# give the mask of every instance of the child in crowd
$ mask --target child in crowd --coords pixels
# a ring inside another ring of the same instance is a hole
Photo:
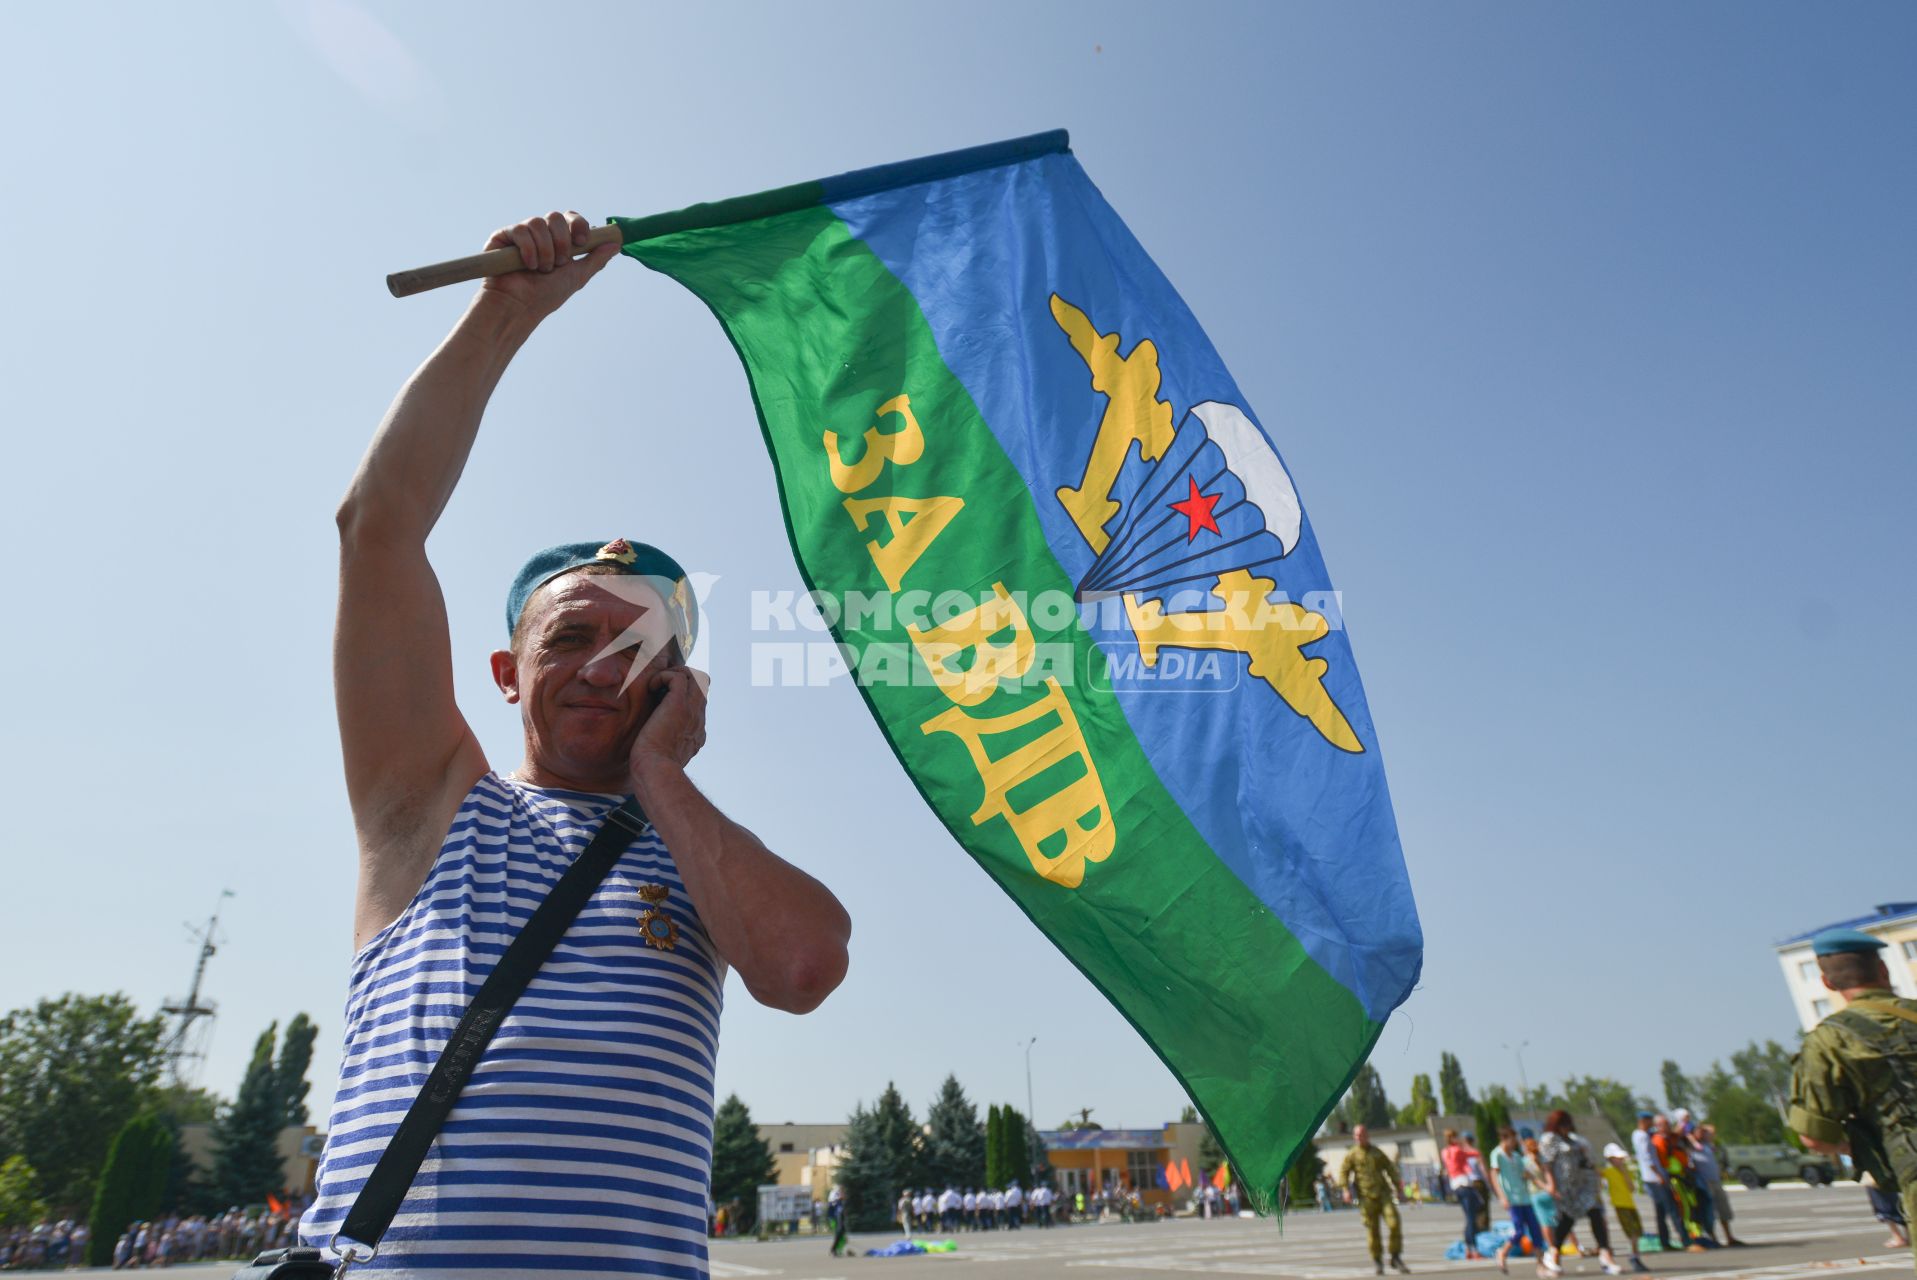
[[[1644,1272],[1648,1270],[1639,1256],[1639,1238],[1643,1232],[1642,1220],[1635,1207],[1633,1179],[1629,1155],[1614,1141],[1604,1147],[1605,1164],[1601,1172],[1612,1208],[1629,1245],[1630,1265],[1634,1272]]]

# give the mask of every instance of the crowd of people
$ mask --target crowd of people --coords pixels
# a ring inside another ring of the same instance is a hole
[[[942,1192],[906,1189],[900,1195],[894,1212],[904,1234],[1004,1229],[1015,1230],[1024,1226],[1029,1214],[1034,1226],[1051,1227],[1054,1195],[1050,1187],[1040,1185],[1028,1195],[1016,1181],[1002,1191],[977,1188],[961,1191],[949,1186]]]
[[[224,1259],[252,1259],[258,1252],[296,1245],[297,1224],[304,1205],[298,1201],[286,1202],[275,1199],[274,1205],[249,1211],[234,1207],[216,1216],[171,1214],[161,1218],[134,1222],[115,1240],[111,1261],[113,1269],[151,1268]],[[58,1270],[86,1266],[91,1231],[85,1222],[63,1220],[15,1228],[0,1235],[0,1270]]]
[[[1074,1221],[1102,1221],[1112,1218],[1129,1222],[1168,1215],[1166,1205],[1148,1206],[1138,1189],[1116,1185],[1089,1193],[1078,1191],[1061,1198],[1051,1185],[1041,1182],[1027,1193],[1015,1182],[1003,1191],[980,1189],[961,1191],[950,1186],[941,1192],[907,1189],[900,1194],[894,1212],[903,1234],[1018,1229],[1028,1224],[1043,1228]],[[1236,1185],[1224,1190],[1207,1184],[1193,1193],[1192,1213],[1207,1219],[1237,1216],[1241,1206]]]
[[[0,1232],[0,1270],[60,1269],[83,1265],[90,1236],[87,1224],[70,1220],[45,1221],[29,1226],[20,1226]]]
[[[943,1191],[907,1188],[898,1195],[893,1214],[903,1236],[979,1231],[1017,1230],[1029,1225],[1043,1229],[1070,1223],[1113,1220],[1134,1222],[1169,1216],[1170,1209],[1162,1204],[1148,1206],[1138,1189],[1117,1185],[1088,1193],[1083,1190],[1060,1195],[1051,1185],[1041,1182],[1028,1192],[1016,1181],[1003,1190],[947,1187]],[[1241,1205],[1236,1185],[1222,1190],[1208,1184],[1194,1192],[1190,1212],[1205,1219],[1237,1215]],[[835,1257],[845,1248],[847,1214],[842,1190],[834,1185],[824,1203],[814,1201],[815,1222],[821,1215],[832,1237]]]
[[[1613,1142],[1596,1154],[1567,1111],[1551,1111],[1539,1135],[1526,1128],[1504,1127],[1488,1156],[1478,1148],[1475,1135],[1446,1129],[1439,1155],[1439,1192],[1458,1206],[1463,1220],[1459,1251],[1464,1259],[1478,1259],[1494,1202],[1510,1221],[1493,1256],[1503,1273],[1514,1250],[1531,1253],[1542,1278],[1562,1275],[1561,1256],[1584,1228],[1606,1275],[1648,1271],[1640,1256],[1640,1240],[1650,1239],[1637,1208],[1638,1194],[1650,1198],[1659,1249],[1698,1251],[1741,1244],[1732,1231],[1733,1207],[1723,1181],[1723,1164],[1714,1129],[1680,1108],[1669,1114],[1641,1111],[1628,1150]],[[1340,1188],[1345,1202],[1362,1205],[1375,1272],[1383,1274],[1387,1255],[1380,1227],[1388,1230],[1390,1266],[1403,1273],[1401,1224],[1395,1207],[1407,1198],[1403,1178],[1390,1158],[1370,1143],[1364,1125],[1353,1130],[1354,1145],[1334,1179],[1328,1175],[1320,1192],[1320,1209],[1330,1209]],[[1607,1209],[1615,1217],[1628,1252],[1624,1263],[1612,1251]]]

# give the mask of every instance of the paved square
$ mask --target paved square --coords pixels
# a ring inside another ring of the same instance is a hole
[[[789,1280],[854,1280],[858,1277],[936,1276],[958,1266],[968,1275],[1019,1280],[1073,1274],[1092,1280],[1191,1274],[1298,1278],[1302,1280],[1366,1280],[1372,1273],[1359,1214],[1350,1210],[1327,1214],[1311,1210],[1289,1216],[1281,1228],[1267,1220],[1175,1221],[1134,1225],[1115,1224],[957,1235],[958,1253],[889,1259],[831,1258],[823,1236],[785,1242],[717,1241],[712,1251],[713,1277],[783,1277]],[[1874,1219],[1862,1188],[1846,1184],[1818,1190],[1776,1187],[1760,1192],[1734,1191],[1737,1232],[1751,1247],[1698,1254],[1646,1255],[1654,1273],[1690,1280],[1791,1280],[1866,1271],[1911,1275],[1912,1254],[1885,1248],[1886,1230]],[[1457,1236],[1461,1215],[1448,1205],[1405,1206],[1406,1261],[1416,1275],[1496,1277],[1491,1262],[1444,1262],[1443,1249]],[[1567,1276],[1601,1276],[1594,1258],[1566,1258]],[[851,1237],[860,1252],[898,1238],[892,1233]],[[1535,1274],[1531,1261],[1514,1259],[1511,1274],[1527,1280]]]
[[[1368,1280],[1372,1273],[1359,1214],[1351,1209],[1326,1215],[1310,1209],[1287,1218],[1282,1228],[1267,1220],[1174,1221],[1134,1225],[1110,1224],[957,1235],[958,1253],[889,1259],[865,1258],[862,1252],[898,1238],[891,1234],[854,1235],[861,1256],[833,1260],[826,1236],[763,1243],[747,1240],[713,1242],[712,1275],[719,1280],[778,1276],[788,1280],[938,1280],[953,1268],[980,1280],[1024,1280],[1071,1275],[1097,1280],[1188,1274],[1296,1278],[1300,1280]],[[1854,1183],[1814,1190],[1793,1186],[1757,1191],[1733,1190],[1737,1232],[1751,1247],[1698,1254],[1646,1255],[1654,1273],[1684,1280],[1830,1280],[1854,1272],[1913,1275],[1912,1254],[1885,1248],[1886,1230],[1871,1215],[1868,1198]],[[1456,1237],[1461,1215],[1448,1205],[1405,1207],[1406,1261],[1417,1276],[1495,1278],[1492,1262],[1443,1262],[1444,1248]],[[167,1274],[179,1280],[227,1280],[235,1263],[170,1268]],[[1566,1276],[1601,1276],[1594,1258],[1566,1258]],[[1528,1280],[1535,1274],[1531,1262],[1514,1259],[1511,1275]]]

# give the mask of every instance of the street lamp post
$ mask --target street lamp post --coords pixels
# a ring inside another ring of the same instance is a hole
[[[1529,1095],[1528,1080],[1525,1071],[1522,1054],[1523,1049],[1530,1043],[1526,1040],[1520,1042],[1515,1048],[1508,1043],[1501,1046],[1513,1052],[1516,1059],[1520,1076],[1521,1096],[1521,1107],[1528,1106]]]
[[[1033,1103],[1031,1064],[1031,1050],[1038,1037],[1034,1036],[1022,1043],[1025,1055],[1025,1068],[1027,1080],[1028,1107],[1027,1114],[1028,1122],[1036,1128],[1036,1118]]]

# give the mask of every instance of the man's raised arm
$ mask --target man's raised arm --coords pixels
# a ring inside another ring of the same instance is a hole
[[[459,801],[487,767],[481,748],[455,705],[447,620],[439,585],[425,554],[425,542],[460,477],[489,397],[512,357],[536,327],[610,260],[618,246],[606,246],[576,261],[571,254],[590,228],[584,217],[556,213],[495,232],[486,247],[517,246],[529,270],[488,280],[445,341],[408,380],[382,421],[337,513],[341,544],[341,579],[335,642],[335,684],[346,779],[361,855],[355,923],[356,948],[395,918],[420,887]]]

